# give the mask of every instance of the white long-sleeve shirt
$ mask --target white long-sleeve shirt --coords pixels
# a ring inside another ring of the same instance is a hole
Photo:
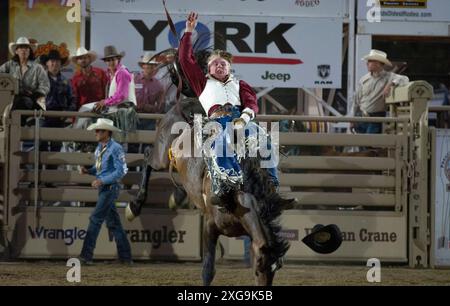
[[[362,77],[359,82],[355,93],[352,114],[354,116],[358,109],[364,114],[366,114],[385,111],[385,98],[383,94],[385,88],[388,84],[393,83],[396,85],[405,85],[409,82],[409,78],[406,76],[396,74],[392,72],[383,71],[377,75],[369,73]]]

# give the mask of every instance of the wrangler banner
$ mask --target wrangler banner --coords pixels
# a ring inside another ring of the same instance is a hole
[[[144,209],[140,218],[131,223],[123,221],[123,209],[117,209],[120,215],[131,246],[133,258],[142,259],[200,260],[200,238],[201,218],[197,211],[187,211],[179,210],[175,212],[168,210]],[[78,256],[81,250],[92,209],[86,208],[41,208],[40,217],[36,220],[33,209],[28,209],[19,216],[17,229],[17,255],[22,258],[64,258]],[[95,250],[95,257],[99,259],[109,259],[116,258],[116,246],[105,225],[103,225]]]

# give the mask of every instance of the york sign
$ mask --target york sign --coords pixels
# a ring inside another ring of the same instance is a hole
[[[219,16],[201,16],[193,37],[196,41],[195,48],[211,47],[217,49],[225,49],[234,55],[233,68],[235,76],[246,81],[255,87],[340,87],[341,77],[342,22],[337,20],[325,20],[298,18]],[[92,13],[91,43],[92,49],[101,53],[105,45],[113,44],[127,54],[124,60],[125,65],[132,70],[139,70],[137,62],[144,51],[158,52],[171,47],[178,47],[179,39],[184,33],[185,15],[172,15],[178,35],[176,38],[171,32],[164,14]],[[321,84],[317,84],[317,67],[324,64],[332,67],[326,80],[320,79]]]

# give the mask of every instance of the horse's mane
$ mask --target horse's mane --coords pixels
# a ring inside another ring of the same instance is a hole
[[[261,219],[269,246],[268,250],[269,254],[269,265],[276,263],[279,258],[283,257],[288,250],[290,246],[289,242],[281,235],[282,228],[280,222],[280,218],[284,201],[277,192],[274,191],[273,187],[268,175],[267,170],[260,167],[260,159],[248,157],[242,160],[241,165],[244,177],[243,190],[244,192],[252,194],[256,199],[258,204],[257,206],[258,214]]]

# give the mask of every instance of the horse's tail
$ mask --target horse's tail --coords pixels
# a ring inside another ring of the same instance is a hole
[[[259,216],[267,239],[268,245],[269,264],[271,265],[277,262],[279,258],[283,257],[289,249],[290,245],[286,238],[282,236],[282,228],[280,222],[280,218],[283,208],[283,200],[278,193],[276,193],[272,185],[267,172],[265,169],[260,168],[260,160],[257,158],[247,158],[242,161],[242,168],[244,175],[244,182],[243,186],[244,192],[251,193],[256,199],[258,204],[257,211]]]

